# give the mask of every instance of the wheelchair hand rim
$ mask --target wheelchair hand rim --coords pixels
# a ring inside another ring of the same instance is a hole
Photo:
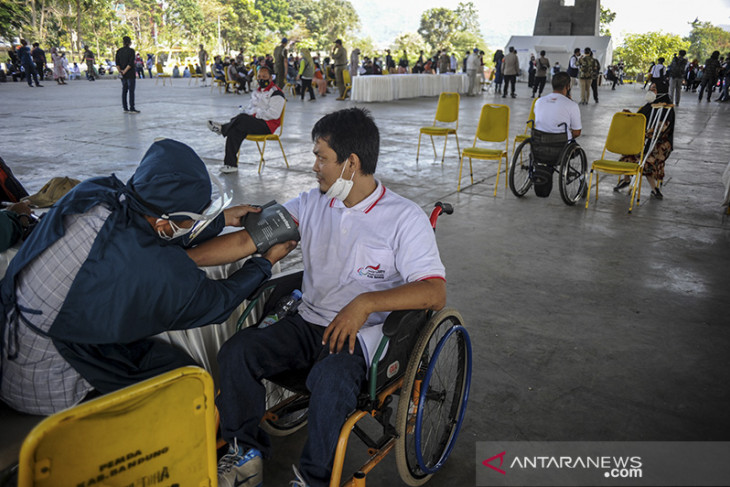
[[[421,451],[421,427],[423,415],[423,406],[425,401],[419,400],[416,417],[415,434],[415,447],[416,457],[419,467],[426,474],[432,474],[440,470],[450,454],[457,438],[463,422],[468,401],[471,377],[472,365],[472,351],[470,338],[466,329],[461,325],[456,325],[451,328],[440,340],[432,356],[426,376],[423,381],[420,391],[427,391],[430,384],[431,377],[434,369],[430,364],[436,362],[446,342],[453,333],[460,332],[465,339],[467,360],[466,374],[463,393],[462,395],[463,399],[457,418],[457,422],[452,434],[447,445],[438,461],[431,467],[426,466]]]

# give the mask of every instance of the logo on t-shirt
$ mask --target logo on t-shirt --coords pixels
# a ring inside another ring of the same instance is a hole
[[[381,265],[379,264],[376,266],[368,266],[362,267],[357,270],[357,273],[361,276],[368,278],[375,279],[384,279],[385,274],[385,270],[380,269]]]

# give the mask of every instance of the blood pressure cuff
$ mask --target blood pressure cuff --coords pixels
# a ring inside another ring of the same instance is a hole
[[[264,253],[270,249],[273,245],[292,240],[297,241],[301,240],[297,225],[287,210],[275,201],[271,201],[262,207],[262,211],[258,213],[248,213],[243,220],[243,226],[248,232],[256,246],[257,252]]]

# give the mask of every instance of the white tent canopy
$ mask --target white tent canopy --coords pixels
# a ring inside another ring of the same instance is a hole
[[[510,46],[514,47],[517,53],[522,71],[521,79],[526,80],[530,57],[533,53],[537,59],[541,50],[545,50],[552,67],[559,61],[562,72],[567,70],[569,60],[575,48],[580,48],[582,53],[585,47],[591,47],[594,56],[600,63],[602,73],[613,61],[613,47],[611,37],[607,36],[512,36],[503,51],[506,55]]]

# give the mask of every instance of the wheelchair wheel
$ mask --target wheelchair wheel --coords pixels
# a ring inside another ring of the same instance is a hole
[[[464,417],[468,397],[471,375],[471,344],[460,314],[453,309],[445,309],[432,317],[421,333],[409,360],[400,394],[396,422],[397,441],[395,446],[397,467],[402,480],[412,486],[422,485],[443,466],[453,447]]]
[[[560,196],[566,204],[572,206],[586,195],[587,187],[587,158],[585,152],[577,143],[573,142],[568,144],[563,151],[560,158],[559,181]]]
[[[533,158],[531,147],[531,139],[527,138],[516,148],[513,158],[512,163],[510,167],[508,179],[510,188],[514,195],[521,198],[529,189],[532,184]]]
[[[263,383],[266,389],[266,403],[267,413],[260,425],[262,429],[273,436],[287,436],[292,434],[302,428],[307,422],[308,407],[307,409],[308,398],[298,393],[291,391],[284,387],[264,379]]]

